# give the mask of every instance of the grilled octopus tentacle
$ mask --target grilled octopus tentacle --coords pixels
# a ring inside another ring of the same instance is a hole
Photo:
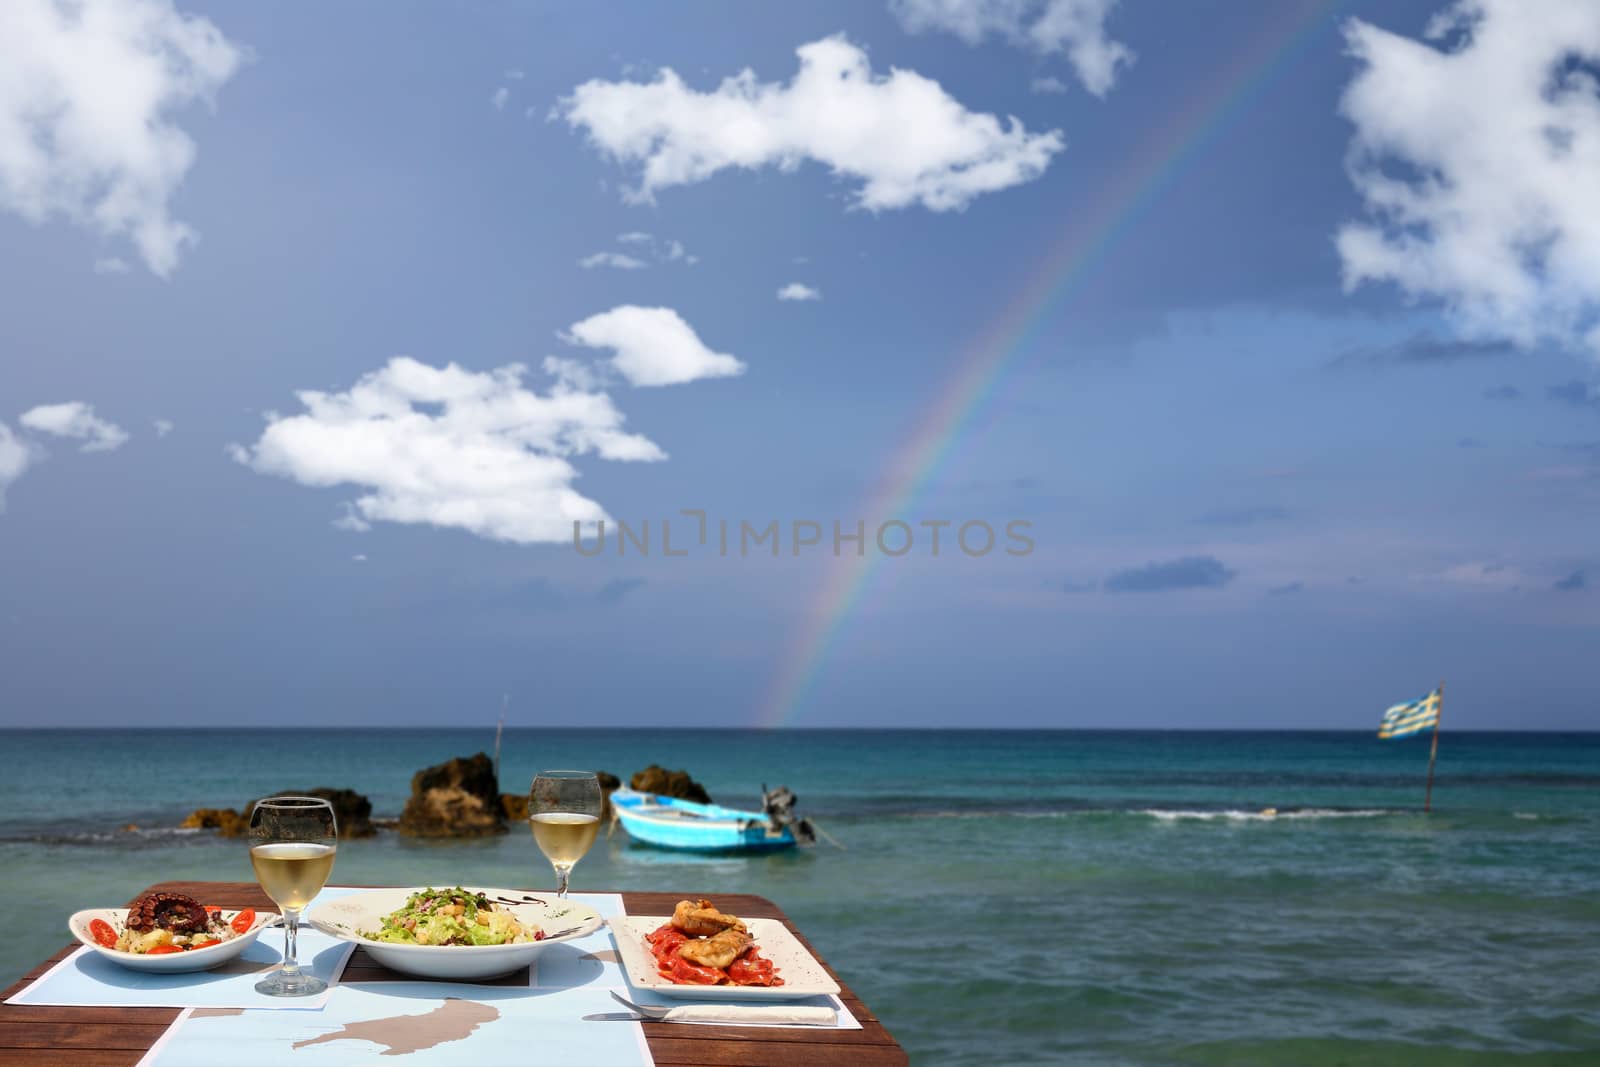
[[[146,894],[130,907],[127,920],[127,927],[138,932],[147,932],[158,927],[179,934],[195,933],[205,929],[208,921],[206,910],[197,900],[184,894],[168,892]]]

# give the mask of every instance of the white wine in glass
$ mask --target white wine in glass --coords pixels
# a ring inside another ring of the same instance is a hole
[[[331,873],[336,854],[337,827],[333,809],[327,801],[316,797],[272,797],[258,802],[252,812],[250,828],[252,867],[264,891],[279,906],[285,925],[284,965],[255,986],[257,991],[271,996],[309,996],[326,990],[326,982],[301,971],[297,957],[297,933],[301,912],[321,890]]]
[[[270,843],[251,847],[251,860],[257,879],[269,897],[286,910],[302,911],[325,884],[331,872],[336,852],[334,847],[322,844]]]
[[[530,825],[537,845],[552,865],[556,876],[558,897],[566,898],[571,870],[593,845],[598,832],[603,796],[597,777],[592,771],[544,771],[533,780],[529,808]]]

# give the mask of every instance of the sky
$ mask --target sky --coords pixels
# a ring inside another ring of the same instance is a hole
[[[1441,3],[884,0],[796,5],[224,4],[182,0],[18,0],[0,15],[0,726],[487,725],[508,697],[510,726],[1375,728],[1383,708],[1446,682],[1447,729],[1594,729],[1600,594],[1600,4]]]

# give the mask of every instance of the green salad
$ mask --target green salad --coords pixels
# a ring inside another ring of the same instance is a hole
[[[520,922],[506,909],[490,901],[483,895],[456,887],[448,890],[427,889],[411,895],[403,906],[383,918],[379,931],[359,931],[366,939],[386,943],[443,946],[488,946],[530,942],[544,939],[544,932],[535,925]]]

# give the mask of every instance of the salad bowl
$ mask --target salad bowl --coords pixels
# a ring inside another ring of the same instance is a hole
[[[163,954],[143,955],[107,947],[96,940],[91,926],[97,920],[107,923],[117,935],[124,930],[128,914],[125,908],[102,908],[77,911],[68,920],[69,929],[76,939],[106,959],[128,969],[156,973],[178,973],[208,970],[235,960],[256,940],[263,929],[275,925],[280,918],[278,914],[266,911],[256,912],[247,929],[228,940],[207,947]],[[233,910],[221,910],[221,918],[229,923],[241,913]]]
[[[326,935],[357,944],[379,963],[392,970],[417,977],[445,980],[476,980],[502,976],[527,966],[548,946],[582,938],[603,928],[601,915],[589,906],[559,899],[553,894],[536,894],[512,889],[461,887],[468,893],[484,896],[522,924],[538,927],[544,934],[540,940],[496,945],[426,945],[375,941],[366,935],[381,930],[384,918],[403,908],[411,896],[438,887],[368,889],[314,905],[305,913],[305,921]]]

